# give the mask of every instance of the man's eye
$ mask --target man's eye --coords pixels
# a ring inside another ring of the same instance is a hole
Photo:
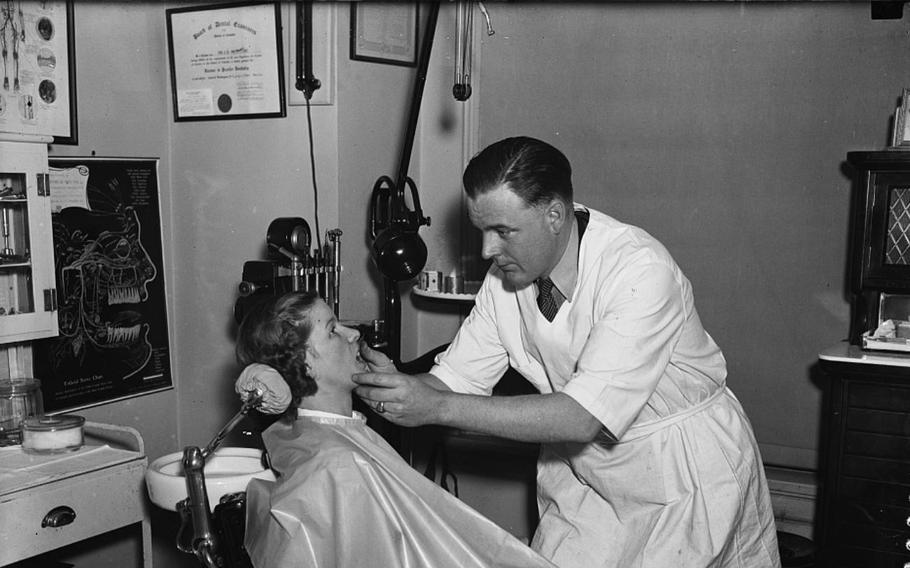
[[[510,236],[512,232],[511,230],[503,229],[499,229],[501,230],[497,230],[497,234],[502,238],[506,238]]]

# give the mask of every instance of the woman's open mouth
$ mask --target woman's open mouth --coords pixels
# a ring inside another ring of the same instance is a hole
[[[369,367],[367,363],[362,356],[361,351],[362,348],[365,344],[363,340],[359,340],[354,355],[357,366],[363,369],[368,371]]]

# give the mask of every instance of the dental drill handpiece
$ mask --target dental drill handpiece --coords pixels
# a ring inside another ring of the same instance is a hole
[[[263,391],[258,389],[247,391],[251,395],[242,405],[238,413],[234,415],[231,419],[216,435],[202,451],[203,460],[205,459],[220,446],[224,439],[250,411],[258,407],[262,402],[264,395]]]

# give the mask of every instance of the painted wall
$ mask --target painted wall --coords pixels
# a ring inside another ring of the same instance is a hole
[[[745,406],[768,462],[815,469],[821,394],[815,371],[817,352],[847,337],[849,311],[845,281],[850,182],[841,165],[850,150],[883,149],[889,140],[889,121],[907,77],[909,39],[906,20],[871,21],[868,3],[706,2],[698,3],[491,5],[496,35],[483,38],[481,61],[476,70],[481,145],[512,135],[527,134],[551,141],[572,160],[577,200],[646,229],[666,244],[694,285],[698,312],[729,360],[729,384]]]

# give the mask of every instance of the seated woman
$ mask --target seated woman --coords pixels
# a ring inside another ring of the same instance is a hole
[[[262,434],[278,479],[274,482],[254,479],[247,488],[247,524],[245,545],[256,568],[277,568],[290,566],[406,568],[411,567],[522,567],[553,566],[527,546],[411,468],[385,440],[366,425],[364,417],[353,410],[351,374],[368,369],[360,354],[359,332],[340,324],[327,304],[314,294],[291,293],[267,300],[249,314],[241,325],[236,350],[239,362],[248,366],[237,382],[238,392],[264,387],[268,391],[265,400],[274,413],[290,402],[283,416]],[[268,381],[276,379],[276,371],[286,383],[291,394],[282,396],[284,385],[270,386]]]

